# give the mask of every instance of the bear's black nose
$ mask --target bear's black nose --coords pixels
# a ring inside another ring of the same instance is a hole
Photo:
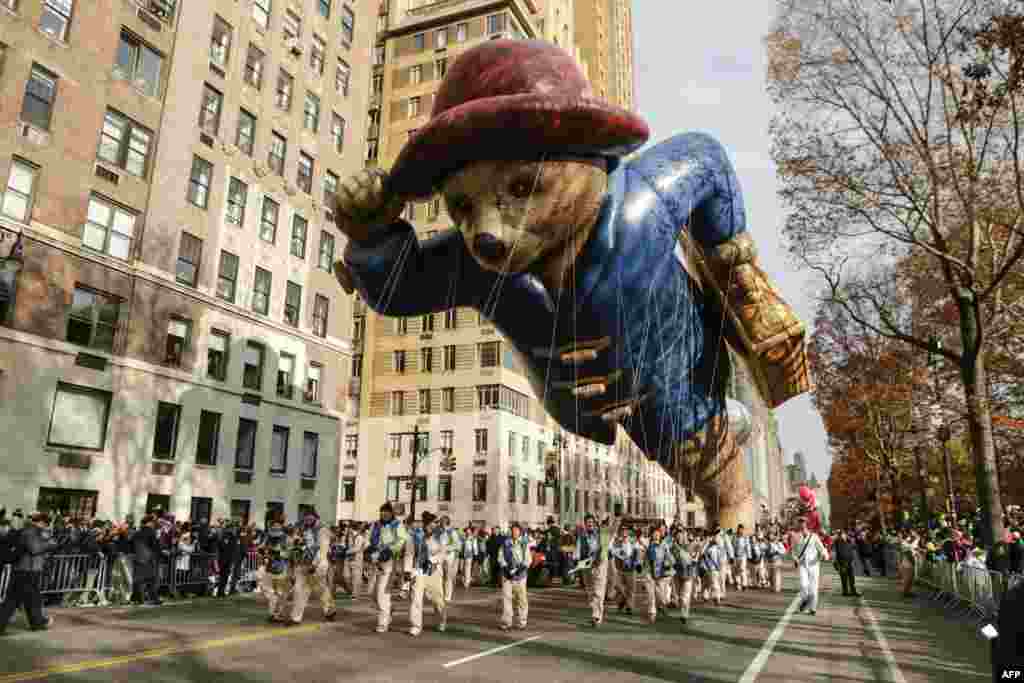
[[[491,261],[499,260],[503,258],[507,255],[507,246],[496,237],[488,233],[480,233],[474,239],[474,249],[481,258]]]

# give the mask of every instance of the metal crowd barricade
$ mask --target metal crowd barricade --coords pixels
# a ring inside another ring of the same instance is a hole
[[[965,563],[954,563],[944,560],[925,560],[915,564],[915,581],[929,590],[929,598],[960,616],[967,617],[976,622],[994,619],[998,614],[1000,604],[1006,592],[1024,578],[1021,574],[996,572],[983,568],[970,566]]]
[[[5,563],[0,569],[0,601],[4,601],[6,594],[10,580],[11,572],[11,565]]]

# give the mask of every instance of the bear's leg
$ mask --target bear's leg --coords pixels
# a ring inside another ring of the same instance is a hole
[[[755,521],[754,503],[751,483],[746,472],[743,454],[728,427],[728,420],[724,415],[712,419],[695,443],[677,445],[676,450],[681,466],[673,469],[684,473],[679,483],[685,487],[691,484],[689,473],[694,472],[692,484],[695,492],[705,503],[709,527],[734,528],[740,524],[753,529]]]
[[[739,349],[762,396],[770,408],[777,407],[789,399],[811,390],[804,340],[805,328],[789,304],[784,301],[758,262],[755,245],[749,233],[743,232],[711,248],[705,247],[698,262],[723,302],[731,326],[732,338],[739,337],[744,348]]]

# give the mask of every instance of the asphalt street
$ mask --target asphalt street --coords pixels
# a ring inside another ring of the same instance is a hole
[[[927,603],[900,598],[893,579],[859,579],[862,598],[841,597],[838,578],[825,566],[822,579],[822,599],[816,616],[796,613],[796,574],[788,571],[783,593],[730,591],[722,608],[698,604],[688,626],[682,627],[675,611],[652,626],[641,617],[646,602],[640,597],[633,617],[610,608],[607,623],[597,630],[590,628],[585,596],[581,589],[560,587],[531,591],[529,629],[504,633],[497,628],[499,605],[496,592],[481,588],[458,590],[446,633],[437,633],[431,607],[425,608],[425,630],[417,639],[407,635],[407,602],[396,602],[396,615],[390,634],[374,634],[375,619],[369,600],[339,600],[338,621],[325,623],[318,608],[310,606],[304,624],[288,628],[266,623],[265,603],[253,596],[222,600],[203,599],[151,608],[51,610],[55,625],[49,632],[25,632],[21,614],[0,641],[0,683],[43,680],[66,681],[229,682],[326,681],[403,683],[407,681],[484,682],[578,681],[627,683],[645,681],[756,683],[808,681],[913,683],[992,680],[987,647],[969,627]]]

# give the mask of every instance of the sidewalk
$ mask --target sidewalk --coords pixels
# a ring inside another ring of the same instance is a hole
[[[988,644],[977,635],[971,625],[946,613],[920,597],[913,599],[903,598],[895,578],[857,576],[857,584],[861,598],[842,597],[840,578],[830,565],[823,565],[817,616],[796,613],[792,604],[782,633],[758,675],[745,682],[838,681],[885,681],[891,683],[930,683],[946,681],[974,681],[981,683],[991,680],[991,665]]]

